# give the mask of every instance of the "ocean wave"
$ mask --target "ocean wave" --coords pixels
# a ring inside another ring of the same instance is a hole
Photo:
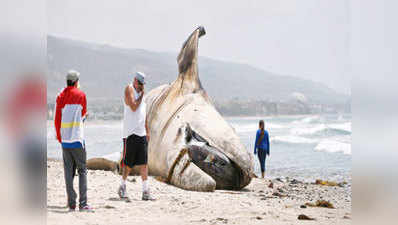
[[[319,142],[317,141],[319,140],[312,139],[296,136],[275,136],[277,137],[272,137],[270,141],[273,143],[281,143],[298,144],[311,144]]]
[[[291,134],[296,135],[324,135],[322,134],[329,135],[347,135],[351,134],[351,123],[346,123],[342,124],[332,124],[328,125],[322,124],[312,127],[300,128],[294,128],[291,130]]]
[[[316,123],[320,121],[320,116],[308,116],[310,117],[306,117],[302,119],[293,121],[292,123],[295,124],[300,124],[305,123],[309,124],[312,123]]]
[[[317,151],[334,152],[341,152],[348,155],[351,155],[351,144],[345,143],[340,142],[331,140],[322,140],[314,149]]]
[[[346,131],[351,133],[352,132],[351,127],[351,122],[346,122],[348,123],[333,124],[329,124],[328,126],[334,129]]]
[[[243,124],[231,123],[230,124],[234,129],[237,133],[250,132],[254,133],[257,131],[258,127],[258,123]],[[280,129],[285,127],[283,126],[278,124],[270,123],[266,123],[265,125],[265,129]]]

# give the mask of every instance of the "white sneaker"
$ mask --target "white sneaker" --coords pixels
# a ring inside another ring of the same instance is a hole
[[[118,190],[118,194],[120,198],[127,198],[126,185],[120,185]]]
[[[151,196],[149,191],[144,191],[142,196],[142,200],[146,201],[150,200],[151,201],[155,201],[156,199]]]

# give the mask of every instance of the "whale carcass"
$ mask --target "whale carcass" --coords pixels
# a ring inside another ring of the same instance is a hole
[[[147,105],[147,120],[150,131],[150,140],[148,144],[148,166],[151,175],[163,177],[168,183],[187,190],[202,191],[212,191],[216,189],[230,189],[237,190],[241,189],[250,183],[253,172],[253,156],[245,148],[234,130],[216,110],[211,100],[202,86],[198,75],[198,39],[206,33],[204,27],[197,27],[184,43],[177,58],[179,75],[176,80],[170,84],[159,86],[148,93],[145,100]]]

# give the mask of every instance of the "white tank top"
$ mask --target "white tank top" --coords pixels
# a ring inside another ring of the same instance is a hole
[[[126,103],[123,97],[124,108],[123,127],[123,138],[126,138],[131,135],[134,134],[138,136],[146,136],[145,122],[146,118],[146,104],[143,97],[142,101],[134,113]],[[135,99],[137,100],[141,94],[138,94],[132,84],[128,85],[133,88]]]

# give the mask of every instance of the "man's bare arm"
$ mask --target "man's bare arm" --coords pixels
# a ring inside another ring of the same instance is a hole
[[[130,107],[133,112],[135,112],[137,108],[138,108],[141,103],[143,96],[143,92],[137,100],[135,98],[134,93],[132,88],[134,87],[127,86],[125,90],[125,103]]]
[[[147,133],[146,137],[147,135],[147,140],[149,143],[150,137],[150,131],[148,125],[148,119],[147,121],[148,117],[149,116],[146,116],[145,123],[146,135]]]

